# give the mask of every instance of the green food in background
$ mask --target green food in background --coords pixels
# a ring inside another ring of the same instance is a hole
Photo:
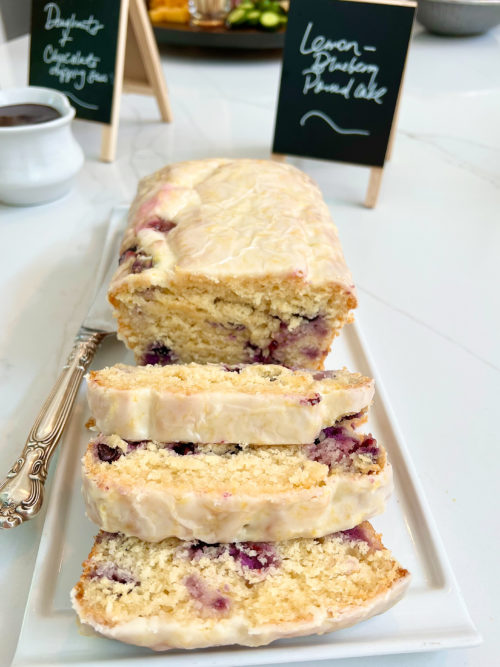
[[[254,1],[244,0],[230,12],[226,20],[228,27],[232,28],[243,27],[254,27],[272,31],[280,28],[287,24],[287,16],[286,12],[277,0],[258,0]]]

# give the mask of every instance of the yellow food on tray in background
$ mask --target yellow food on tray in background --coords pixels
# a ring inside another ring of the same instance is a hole
[[[188,23],[189,19],[188,0],[149,0],[149,14],[150,18],[153,23],[169,22],[178,23]]]

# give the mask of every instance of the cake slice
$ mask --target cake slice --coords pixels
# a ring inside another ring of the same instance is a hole
[[[256,646],[267,644],[279,638],[324,633],[347,627],[388,609],[402,597],[409,583],[410,574],[395,561],[369,523],[365,522],[356,528],[317,539],[299,539],[273,543],[242,543],[207,545],[202,542],[182,542],[174,538],[157,543],[147,543],[131,537],[101,532],[83,568],[83,575],[72,591],[73,605],[81,621],[107,637],[157,650],[176,648],[190,649],[229,644]]]
[[[120,251],[119,266],[109,287],[109,298],[117,319],[118,335],[134,353],[139,364],[166,364],[178,362],[277,363],[292,367],[321,368],[333,338],[350,319],[357,302],[352,278],[345,262],[336,229],[318,188],[308,176],[292,166],[271,161],[244,159],[208,159],[170,165],[142,180],[130,211],[129,222]]]
[[[105,435],[117,435],[130,441],[153,440],[160,442],[226,443],[270,445],[313,443],[323,429],[332,425],[340,418],[363,412],[370,405],[374,391],[374,380],[346,370],[326,371],[290,370],[281,366],[260,364],[240,366],[188,364],[183,365],[134,367],[119,365],[92,372],[87,376],[89,405],[98,430]]]
[[[358,434],[352,427],[355,420],[344,419],[321,432],[315,442],[308,445],[251,446],[243,447],[238,444],[161,443],[152,441],[130,442],[116,436],[99,436],[91,442],[83,459],[83,492],[89,517],[103,529],[155,542],[173,536],[184,540],[198,539],[208,543],[242,541],[274,541],[302,537],[320,537],[339,530],[349,529],[384,510],[385,503],[392,490],[392,470],[384,450],[371,435]]]

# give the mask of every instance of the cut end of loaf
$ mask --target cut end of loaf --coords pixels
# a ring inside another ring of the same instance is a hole
[[[260,363],[281,364],[288,367],[322,368],[334,337],[338,335],[345,324],[352,320],[352,310],[357,304],[354,296],[332,286],[323,290],[314,290],[308,285],[301,291],[295,281],[269,281],[253,286],[230,285],[230,280],[216,284],[198,279],[192,284],[178,279],[179,285],[167,289],[156,287],[117,292],[111,297],[118,323],[119,335],[133,351],[138,364],[166,364],[178,362],[221,363]]]
[[[293,167],[260,160],[214,160],[173,164],[141,182],[120,252],[120,263],[108,293],[118,321],[118,335],[134,352],[138,363],[207,362],[247,363],[251,362],[278,363],[291,367],[321,368],[333,339],[351,318],[357,303],[352,278],[346,266],[335,227],[317,186],[304,174]]]

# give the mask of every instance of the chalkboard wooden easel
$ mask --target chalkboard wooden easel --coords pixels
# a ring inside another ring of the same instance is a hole
[[[157,99],[163,122],[172,122],[172,114],[165,80],[163,76],[158,49],[144,2],[140,0],[122,0],[119,28],[111,118],[111,123],[103,128],[101,148],[101,160],[109,162],[113,161],[115,157],[119,122],[120,103],[122,92],[154,95]]]
[[[364,206],[372,208],[376,205],[382,179],[384,164],[390,157],[394,141],[403,80],[416,5],[415,0],[314,0],[294,0],[290,7],[285,44],[272,154],[274,160],[284,160],[287,154],[366,166],[371,170]]]
[[[29,85],[54,88],[66,94],[76,109],[76,117],[103,124],[100,159],[110,162],[115,158],[118,132],[121,95],[126,92],[154,95],[157,99],[163,121],[170,122],[172,117],[158,50],[144,0],[62,0],[32,0]]]

